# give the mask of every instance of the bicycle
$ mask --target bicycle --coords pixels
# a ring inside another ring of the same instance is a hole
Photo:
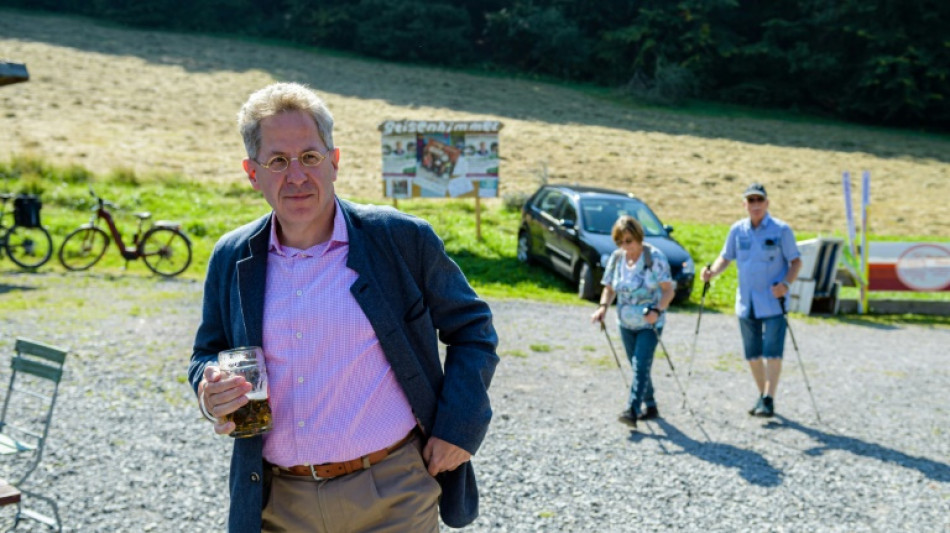
[[[192,258],[191,242],[181,230],[178,223],[166,221],[157,221],[143,232],[143,223],[151,218],[150,212],[134,213],[138,220],[138,228],[132,240],[132,246],[126,246],[112,216],[108,208],[119,209],[116,205],[100,197],[90,188],[89,192],[96,200],[95,212],[90,222],[81,226],[66,236],[58,253],[59,260],[66,269],[74,271],[86,270],[94,265],[103,257],[110,242],[109,234],[98,226],[99,220],[104,220],[126,264],[131,260],[142,259],[150,270],[157,274],[167,277],[172,277],[181,273],[189,266]]]
[[[52,240],[47,230],[40,225],[39,212],[41,204],[35,196],[4,193],[0,195],[0,256],[5,252],[12,261],[23,269],[35,269],[44,264],[50,259],[53,249]],[[13,225],[8,227],[2,223],[7,213],[7,202],[14,198]]]

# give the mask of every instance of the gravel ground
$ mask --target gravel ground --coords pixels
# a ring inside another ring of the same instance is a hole
[[[950,531],[950,371],[947,363],[950,329],[796,317],[791,322],[822,419],[818,423],[790,341],[786,351],[786,368],[776,404],[779,416],[768,422],[744,414],[754,401],[754,384],[741,358],[737,324],[731,315],[704,313],[692,378],[685,380],[696,318],[695,312],[672,312],[664,336],[695,416],[680,407],[682,397],[664,358],[655,360],[654,377],[662,419],[646,423],[634,434],[616,421],[626,394],[603,333],[587,321],[592,305],[564,306],[515,301],[491,301],[500,337],[501,362],[491,392],[496,415],[487,439],[475,460],[482,496],[481,516],[468,531]],[[160,280],[140,274],[134,266],[121,278],[99,274],[20,274],[4,266],[0,279],[0,382],[5,383],[14,337],[25,336],[71,348],[46,455],[30,486],[56,502],[67,531],[223,531],[230,439],[216,436],[198,413],[184,376],[200,308],[201,283],[188,280]],[[13,508],[0,509],[0,528],[10,526]],[[17,530],[46,531],[45,526],[26,520]],[[32,499],[32,508],[49,514],[49,502]],[[16,465],[4,457],[0,463],[5,476]],[[621,350],[618,334],[610,329],[614,345]]]

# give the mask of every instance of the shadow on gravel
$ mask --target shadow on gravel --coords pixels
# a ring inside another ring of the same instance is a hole
[[[632,432],[629,440],[635,442],[648,438],[657,440],[663,451],[669,455],[687,453],[710,463],[737,469],[740,476],[751,484],[764,487],[775,487],[782,483],[782,471],[773,467],[761,454],[722,443],[697,441],[682,432],[663,418],[651,421],[659,426],[663,433],[654,433],[650,422],[642,425],[650,433]],[[681,451],[668,451],[662,442],[667,441],[679,447]]]
[[[834,316],[832,317],[825,317],[843,324],[867,327],[876,329],[887,330],[894,330],[901,329],[896,324],[884,323],[878,320],[868,319],[852,316]]]
[[[32,286],[20,285],[12,285],[8,284],[0,283],[0,294],[4,294],[16,291],[25,291],[36,290],[36,287]]]
[[[934,326],[950,326],[950,316],[910,314],[892,314],[886,315],[882,314],[863,317],[851,315],[846,315],[838,317],[831,317],[835,321],[846,324],[869,327],[886,330],[895,330],[907,325]]]
[[[910,469],[916,470],[932,480],[943,482],[950,482],[950,465],[924,458],[911,456],[899,451],[851,437],[829,433],[810,427],[804,426],[781,415],[776,415],[775,419],[780,422],[766,424],[765,429],[781,429],[785,428],[800,431],[824,445],[802,450],[804,454],[811,456],[818,456],[830,450],[840,450],[894,464]]]

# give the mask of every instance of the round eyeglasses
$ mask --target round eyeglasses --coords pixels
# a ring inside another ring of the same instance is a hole
[[[332,149],[328,149],[327,152],[322,154],[315,150],[303,152],[298,157],[288,157],[284,155],[278,155],[271,157],[265,164],[256,159],[252,159],[258,164],[274,173],[282,172],[289,168],[292,161],[297,160],[304,166],[311,167],[315,167],[321,164],[325,160]]]

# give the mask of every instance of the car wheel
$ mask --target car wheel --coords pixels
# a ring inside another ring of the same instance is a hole
[[[593,270],[588,263],[584,262],[581,267],[578,279],[578,297],[587,300],[593,300],[597,298],[599,294],[599,292],[594,280],[594,275]]]
[[[519,234],[517,248],[517,258],[519,262],[528,265],[532,264],[533,262],[530,252],[531,246],[530,236],[527,231],[524,231]]]
[[[691,290],[689,291],[676,291],[673,299],[671,303],[676,304],[681,304],[688,301],[691,295]]]

